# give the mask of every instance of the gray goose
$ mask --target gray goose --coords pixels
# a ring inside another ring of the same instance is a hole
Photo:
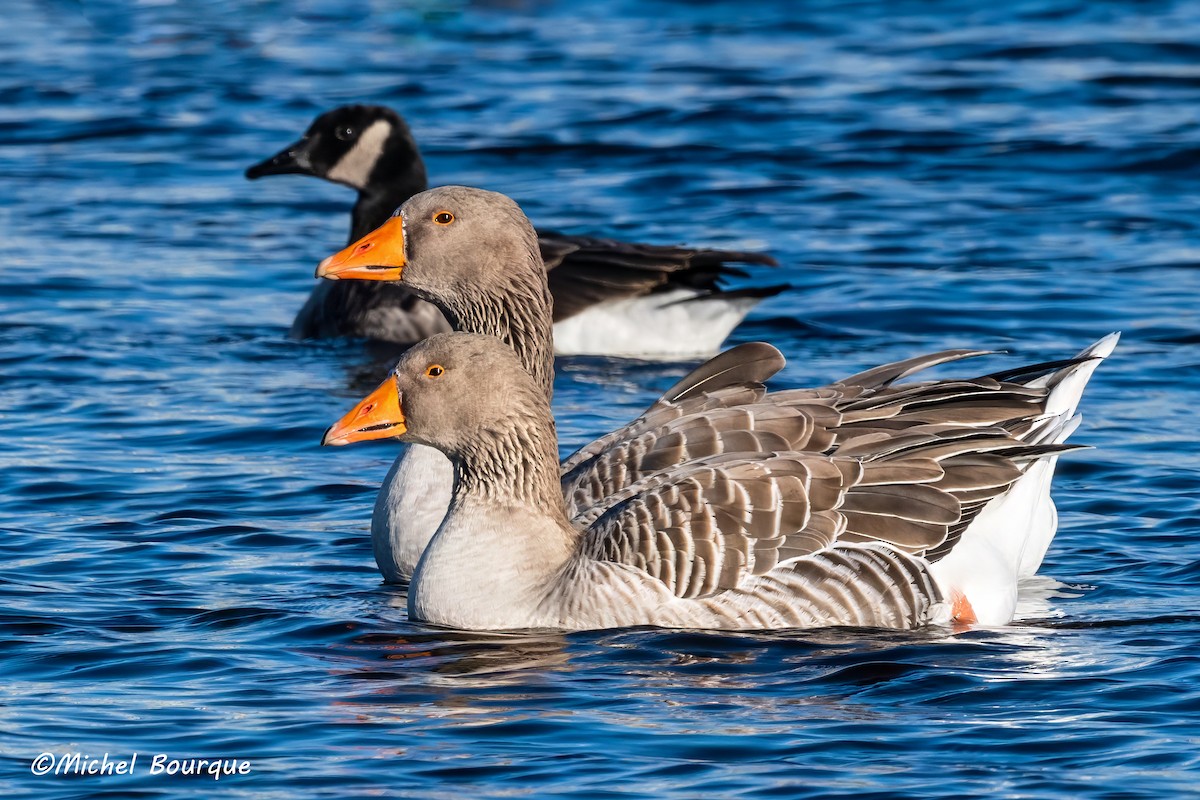
[[[1017,579],[1037,571],[1058,523],[1049,489],[1057,456],[1079,421],[1074,409],[1096,364],[1116,347],[1115,333],[1072,358],[969,379],[901,382],[928,367],[982,354],[966,350],[946,351],[878,367],[818,389],[767,392],[762,384],[784,365],[778,350],[759,342],[732,349],[695,370],[632,423],[584,447],[560,465],[556,501],[576,535],[565,569],[587,589],[547,588],[556,622],[516,603],[512,615],[498,598],[452,601],[436,587],[460,585],[462,553],[444,542],[451,517],[442,520],[416,569],[410,603],[416,618],[462,627],[599,627],[644,624],[714,627],[781,627],[840,624],[904,627],[952,619],[1002,625],[1015,612]],[[548,293],[533,230],[515,203],[502,195],[463,187],[443,187],[414,196],[383,228],[321,263],[318,273],[326,277],[399,281],[423,298],[438,304],[458,330],[501,339],[529,377],[506,377],[503,387],[516,406],[530,404],[528,386],[537,387],[538,407],[520,425],[546,429],[552,369]],[[396,436],[404,374],[432,350],[420,349],[378,390],[329,429],[326,444]],[[532,475],[522,437],[503,427],[486,435],[495,442],[507,441],[513,475],[499,475],[503,461],[491,462],[488,493]],[[410,435],[408,440],[448,451],[458,473],[445,469],[456,505],[464,495],[460,452],[447,442]],[[409,496],[403,486],[384,486],[380,502],[429,503],[429,495]],[[522,558],[488,551],[485,563],[524,570]],[[539,476],[535,511],[548,509],[544,480]],[[504,357],[471,345],[485,363],[499,365]],[[698,600],[700,605],[646,602],[645,590],[658,599]],[[779,605],[762,599],[761,593],[807,599]],[[435,347],[455,349],[440,336]]]
[[[725,278],[746,275],[732,263],[774,265],[774,258],[756,253],[641,244],[541,230],[537,236],[552,295],[558,353],[648,356],[712,354],[759,300],[781,292],[783,286],[723,289]],[[350,242],[356,241],[383,224],[402,203],[427,187],[426,168],[408,125],[397,112],[382,106],[346,105],[317,116],[301,139],[245,171],[249,179],[285,174],[307,174],[356,189],[359,196],[352,212]],[[409,344],[450,328],[437,309],[397,285],[378,283],[318,284],[295,320],[291,333],[295,338],[362,337]]]
[[[540,628],[575,630],[638,626],[717,629],[799,628],[844,625],[905,629],[932,624],[1009,621],[995,615],[996,593],[1014,594],[1018,572],[1028,513],[1013,520],[1005,490],[1025,480],[1018,465],[1061,451],[1061,446],[1025,444],[998,427],[972,439],[971,445],[925,432],[910,436],[898,447],[867,435],[856,438],[858,455],[773,449],[787,440],[765,426],[741,443],[748,449],[695,458],[637,481],[599,505],[580,524],[563,500],[553,419],[544,391],[512,349],[493,336],[456,333],[435,336],[407,352],[374,397],[370,429],[443,451],[454,465],[455,490],[448,512],[417,566],[407,597],[410,618],[463,629],[493,630]],[[940,559],[936,554],[963,516],[963,505],[990,493],[999,516],[977,531],[983,512]],[[364,420],[348,416],[325,434],[330,444],[353,440]],[[862,517],[889,517],[893,525],[864,524]]]

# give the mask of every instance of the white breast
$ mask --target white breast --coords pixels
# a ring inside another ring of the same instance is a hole
[[[449,460],[438,450],[418,445],[410,445],[397,458],[384,481],[376,500],[371,527],[373,549],[376,561],[386,581],[390,583],[404,582],[411,576],[422,553],[440,524],[450,503],[453,485],[453,469]]]

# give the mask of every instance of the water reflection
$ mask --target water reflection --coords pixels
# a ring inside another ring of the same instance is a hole
[[[551,632],[473,633],[438,630],[405,624],[401,633],[371,633],[349,640],[336,654],[339,681],[346,693],[335,701],[339,707],[353,707],[362,720],[423,720],[423,725],[453,717],[468,725],[530,723],[582,713],[631,728],[734,736],[775,724],[894,722],[897,701],[932,708],[987,707],[988,697],[1020,697],[1044,682],[1122,672],[1142,666],[1142,659],[1095,651],[1054,629],[1030,624],[964,631],[938,629],[910,632],[835,629],[747,634],[647,629],[565,634]]]

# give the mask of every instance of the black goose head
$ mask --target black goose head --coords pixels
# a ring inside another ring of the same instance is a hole
[[[387,107],[367,105],[346,105],[320,115],[311,123],[304,136],[275,155],[247,169],[245,175],[251,180],[270,175],[291,174],[306,174],[348,186],[366,194],[378,194],[393,191],[407,192],[397,199],[397,205],[411,194],[425,188],[426,177],[424,164],[408,126],[400,115]]]

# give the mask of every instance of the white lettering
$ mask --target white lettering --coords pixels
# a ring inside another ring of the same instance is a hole
[[[72,771],[75,774],[79,774],[80,763],[82,758],[81,754],[77,752],[71,756],[60,757],[55,768],[55,774],[65,774]]]
[[[56,754],[45,752],[32,761],[30,768],[34,775],[58,774],[93,775],[103,776],[116,775],[131,775],[135,773],[138,756],[135,752],[127,759],[117,759],[106,753],[100,758],[94,758],[84,753]],[[252,762],[235,758],[225,759],[193,758],[173,759],[168,754],[160,753],[151,756],[150,775],[210,776],[216,782],[223,776],[248,775],[252,770]]]

